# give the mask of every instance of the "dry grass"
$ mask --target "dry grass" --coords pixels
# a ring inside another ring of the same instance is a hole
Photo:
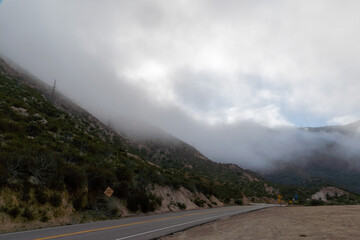
[[[224,219],[197,227],[163,238],[163,240],[180,239],[202,239],[206,240],[213,239],[279,239],[287,240],[296,239],[360,239],[360,230],[359,226],[360,220],[360,205],[355,206],[330,206],[308,207],[282,207],[270,208]]]

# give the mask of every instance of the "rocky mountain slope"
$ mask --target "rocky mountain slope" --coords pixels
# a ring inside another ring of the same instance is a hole
[[[339,140],[323,138],[323,143],[317,147],[305,158],[297,158],[295,155],[293,159],[288,159],[281,161],[274,162],[274,167],[270,170],[262,172],[261,175],[270,181],[282,184],[311,187],[319,187],[328,185],[332,185],[358,193],[360,193],[360,165],[358,164],[360,156],[356,147],[351,149],[344,146],[344,142],[354,145],[358,142],[358,138],[360,126],[360,121],[354,123],[342,126],[332,126],[317,128],[308,128],[300,129],[300,131],[308,131],[314,134],[338,134]]]
[[[240,204],[246,200],[262,201],[276,197],[277,189],[254,173],[246,171],[235,165],[228,165],[215,163],[205,157],[194,148],[179,140],[170,136],[164,141],[130,138],[117,132],[106,126],[86,111],[77,106],[54,89],[43,84],[30,75],[17,72],[0,59],[0,213],[1,231],[7,231],[25,226],[37,227],[115,217],[142,212],[189,209],[203,207],[212,207],[230,202]],[[108,186],[115,190],[110,199],[103,193]]]
[[[263,198],[276,198],[278,192],[272,184],[262,179],[259,175],[252,171],[243,169],[235,164],[229,164],[217,163],[210,160],[194,148],[186,143],[155,127],[148,126],[141,128],[141,131],[127,131],[127,138],[133,147],[146,160],[164,168],[169,169],[181,170],[185,174],[197,179],[195,176],[201,176],[202,179],[209,183],[209,189],[202,185],[199,178],[195,186],[186,186],[190,189],[200,189],[209,194],[213,194],[216,192],[221,192],[228,196],[235,193],[239,194],[237,198],[242,198],[243,195],[247,196]]]

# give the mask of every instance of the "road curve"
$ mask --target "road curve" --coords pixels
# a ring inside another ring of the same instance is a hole
[[[249,206],[236,206],[187,211],[174,213],[158,214],[138,217],[124,218],[116,220],[112,220],[66,226],[57,227],[35,230],[5,234],[0,234],[0,240],[44,240],[48,239],[61,240],[110,240],[120,240],[127,239],[131,240],[138,239],[152,239],[167,235],[171,233],[179,231],[201,224],[229,216],[240,214],[273,206],[274,205],[253,205]]]

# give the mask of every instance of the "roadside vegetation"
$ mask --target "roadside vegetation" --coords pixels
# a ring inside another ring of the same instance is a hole
[[[77,213],[81,221],[116,217],[120,216],[124,208],[131,212],[152,212],[161,206],[163,200],[151,192],[155,185],[168,186],[176,190],[183,187],[195,193],[199,192],[210,198],[212,195],[225,202],[231,199],[242,199],[244,192],[262,195],[261,188],[252,188],[251,183],[237,180],[242,174],[235,172],[228,176],[221,167],[216,176],[207,168],[206,172],[196,171],[188,171],[170,166],[159,166],[148,162],[148,157],[136,149],[121,136],[104,125],[83,110],[77,111],[64,101],[59,100],[57,94],[39,90],[21,76],[8,71],[7,66],[0,65],[0,221],[8,220],[21,222],[38,221],[45,222]],[[110,200],[103,193],[108,186],[115,191]],[[186,209],[186,204],[176,201],[177,209]],[[198,206],[206,207],[202,200],[195,200]]]
[[[296,193],[297,197],[296,204],[308,206],[334,205],[356,205],[360,203],[360,195],[356,193],[350,192],[346,190],[337,188],[344,192],[341,195],[336,193],[331,196],[328,194],[323,198],[316,199],[312,199],[312,196],[324,187],[328,186],[332,186],[332,185],[305,187],[294,186],[278,185],[279,190],[280,190],[283,201],[288,203],[293,201]]]

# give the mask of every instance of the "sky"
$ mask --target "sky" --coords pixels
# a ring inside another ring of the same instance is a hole
[[[193,145],[216,160],[238,162],[252,166],[249,159],[267,158],[268,146],[275,152],[286,143],[296,145],[300,137],[287,133],[298,127],[333,125],[342,125],[358,120],[360,116],[360,67],[360,28],[359,1],[342,1],[320,0],[289,1],[181,0],[167,1],[149,0],[4,0],[0,2],[0,54],[10,59],[52,86],[55,79],[57,89],[102,120],[118,124],[124,116],[146,122],[161,128]],[[263,160],[252,165],[264,164]],[[268,134],[281,131],[279,135]],[[274,158],[281,158],[275,154]]]

